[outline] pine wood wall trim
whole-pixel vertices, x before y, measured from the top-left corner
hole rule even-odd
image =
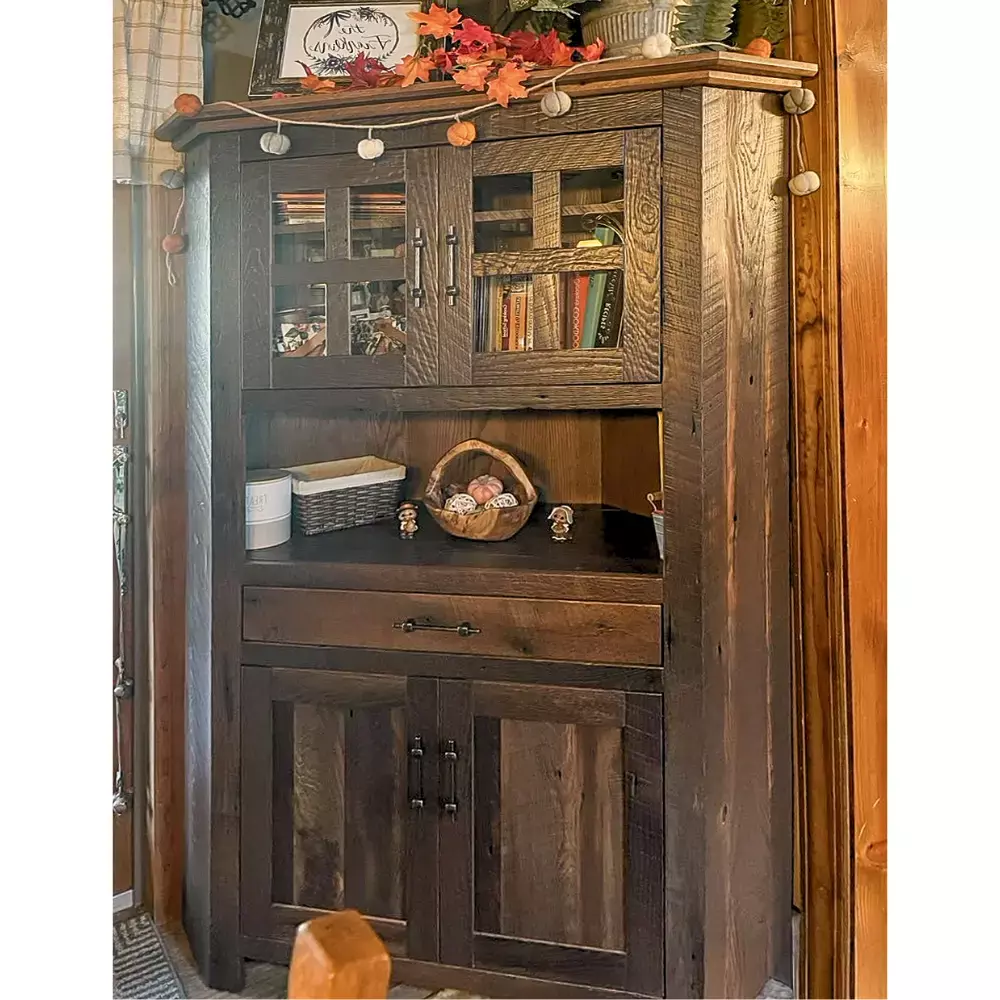
[[[137,224],[135,255],[139,310],[137,316],[142,347],[144,397],[132,399],[133,416],[145,403],[143,417],[146,457],[145,599],[148,610],[148,654],[146,675],[148,686],[149,799],[148,821],[149,875],[147,902],[159,924],[179,921],[181,915],[184,851],[185,630],[184,622],[185,546],[177,541],[186,538],[185,409],[186,391],[184,257],[174,258],[177,285],[169,286],[159,241],[172,225],[182,193],[157,186],[137,186],[130,191]]]

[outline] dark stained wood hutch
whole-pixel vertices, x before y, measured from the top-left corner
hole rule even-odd
[[[296,924],[325,909],[349,906],[363,911],[391,950],[398,980],[506,996],[754,996],[770,975],[790,981],[792,875],[787,150],[780,94],[816,72],[814,66],[734,53],[591,66],[559,83],[574,99],[564,118],[544,118],[533,99],[477,116],[478,140],[466,149],[447,145],[442,124],[382,133],[387,152],[371,163],[356,156],[357,132],[285,127],[293,148],[279,159],[259,149],[267,124],[223,105],[165,123],[159,134],[187,152],[189,342],[188,785],[185,925],[202,974],[213,987],[238,988],[245,958],[286,961]],[[439,455],[468,436],[486,439],[518,455],[543,495],[532,521],[508,543],[451,540],[424,513],[416,540],[402,543],[387,522],[246,553],[243,540],[244,470],[374,453],[408,465],[408,493],[415,497]],[[443,84],[256,104],[300,120],[389,120],[469,107],[482,99]],[[600,269],[624,272],[623,336],[616,349],[565,350],[560,275]],[[530,275],[534,293],[534,350],[478,351],[473,282],[491,274]],[[372,357],[355,353],[348,317],[355,289],[405,281],[406,352]],[[326,345],[319,357],[274,355],[275,312],[315,285],[325,289]],[[356,190],[404,195],[403,256],[366,255]],[[275,195],[307,191],[324,205],[323,223],[296,230],[273,214]],[[579,248],[580,226],[604,213],[620,221],[623,244]],[[572,543],[551,544],[544,516],[553,502],[578,508]],[[406,618],[477,624],[479,634],[394,630]],[[644,494],[663,489],[665,561],[659,560]]]

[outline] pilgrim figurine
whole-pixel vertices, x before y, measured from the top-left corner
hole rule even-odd
[[[570,539],[570,527],[573,522],[573,509],[567,505],[560,505],[553,508],[548,519],[551,523],[552,540],[558,542],[564,542]]]
[[[404,502],[399,507],[397,513],[399,524],[400,537],[404,539],[412,539],[418,529],[417,516],[417,508],[412,502]]]

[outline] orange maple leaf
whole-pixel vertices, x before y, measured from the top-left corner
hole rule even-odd
[[[322,78],[313,73],[305,63],[298,61],[305,71],[305,76],[301,82],[302,89],[308,92],[314,92],[333,91],[336,85],[334,81],[330,79]]]
[[[583,61],[595,61],[600,59],[603,55],[606,49],[606,44],[602,39],[598,38],[592,43],[586,46],[578,47],[576,51],[580,53]]]
[[[510,98],[519,98],[527,96],[527,92],[521,82],[526,79],[528,75],[527,71],[513,63],[507,63],[499,69],[496,77],[490,81],[487,90],[488,96],[504,107],[508,107]]]
[[[417,32],[421,35],[431,35],[437,39],[451,37],[453,29],[463,16],[460,10],[449,11],[445,8],[432,3],[427,13],[417,12],[408,12],[407,16],[418,24]]]
[[[486,78],[493,68],[489,62],[485,62],[468,66],[457,70],[452,75],[452,79],[461,86],[464,91],[483,91],[486,84]]]
[[[407,87],[420,80],[427,82],[430,76],[430,72],[434,67],[434,60],[429,57],[419,57],[412,55],[406,55],[402,62],[394,67],[394,71],[401,79],[401,87]]]

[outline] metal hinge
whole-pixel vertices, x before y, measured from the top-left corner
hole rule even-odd
[[[127,390],[117,389],[114,392],[114,424],[116,433],[119,438],[123,436],[129,422],[129,407],[128,394]]]

